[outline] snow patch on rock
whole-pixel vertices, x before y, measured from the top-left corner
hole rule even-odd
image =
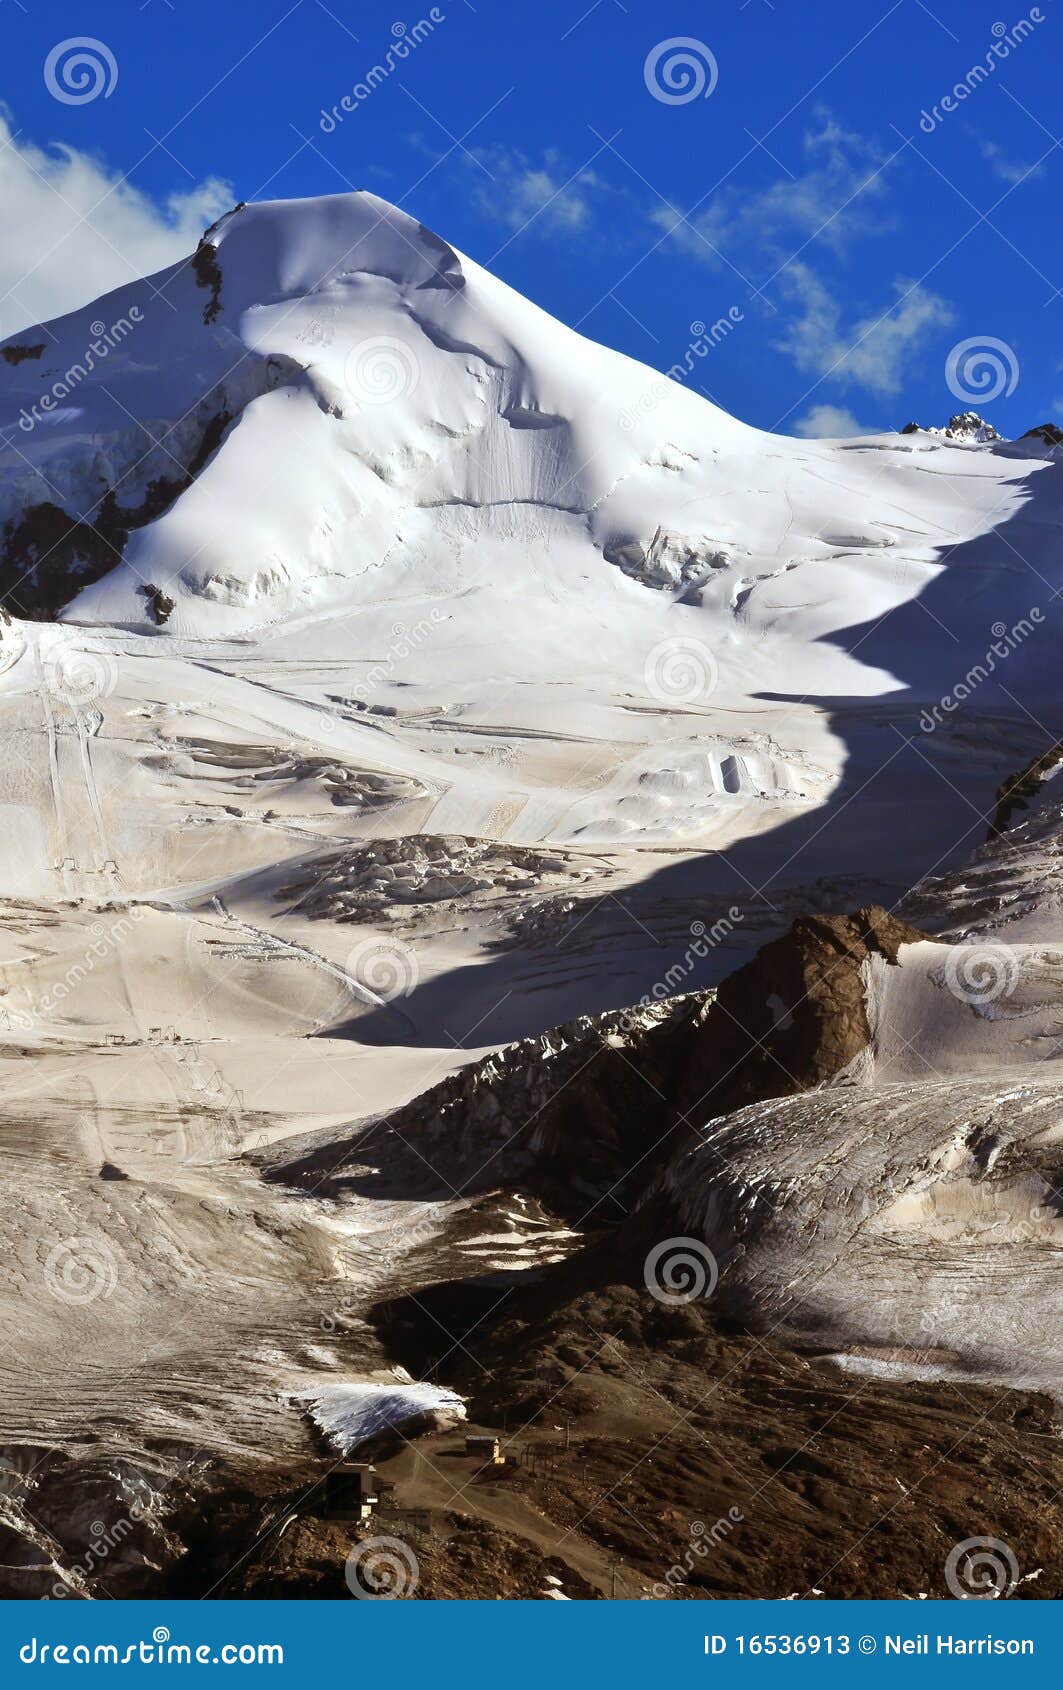
[[[314,1423],[338,1452],[347,1455],[372,1438],[415,1421],[443,1428],[466,1419],[466,1410],[462,1398],[452,1391],[426,1383],[407,1384],[325,1384],[306,1400],[309,1414]]]

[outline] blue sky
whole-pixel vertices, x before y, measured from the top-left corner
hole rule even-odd
[[[174,257],[216,210],[236,199],[300,196],[364,186],[398,203],[567,323],[662,370],[684,360],[700,326],[731,314],[731,328],[697,365],[693,382],[725,408],[759,426],[794,433],[939,422],[962,406],[945,368],[956,345],[989,343],[991,363],[960,364],[960,389],[976,393],[978,378],[1005,389],[991,402],[970,401],[1008,435],[1063,413],[1059,102],[1061,20],[1053,0],[864,0],[719,0],[714,6],[626,0],[456,0],[347,4],[336,0],[258,0],[251,5],[162,0],[91,6],[57,0],[3,0],[5,105],[11,136],[0,158],[6,253],[0,264],[0,334]],[[101,72],[110,93],[74,105],[50,92],[43,69],[53,47],[82,35],[104,44],[114,64]],[[690,76],[663,92],[705,91],[679,101],[658,98],[677,37],[692,41]],[[377,64],[388,73],[338,121],[322,120]],[[388,48],[426,22],[401,62]]]

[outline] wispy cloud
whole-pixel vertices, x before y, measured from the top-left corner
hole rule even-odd
[[[873,143],[841,126],[829,113],[820,111],[815,126],[803,136],[804,170],[748,194],[735,187],[721,191],[694,217],[686,221],[677,207],[658,206],[650,216],[680,248],[708,264],[730,260],[742,268],[758,263],[774,267],[805,240],[815,237],[837,252],[857,234],[880,233],[890,227],[881,205],[887,192],[883,155]]]
[[[900,392],[912,361],[952,318],[950,303],[929,289],[898,278],[854,309],[849,271],[857,244],[888,234],[896,224],[890,201],[892,155],[821,108],[802,138],[800,169],[779,174],[767,185],[747,192],[735,181],[714,194],[705,206],[688,217],[677,205],[650,202],[639,186],[603,173],[609,161],[582,169],[553,149],[534,155],[515,147],[482,148],[451,166],[462,171],[473,205],[509,232],[528,230],[557,244],[572,234],[637,253],[645,240],[646,221],[665,234],[667,245],[722,274],[746,279],[763,292],[776,314],[769,319],[774,348],[784,353],[803,376],[861,387],[878,396]],[[820,431],[820,414],[834,413],[824,429],[840,434],[861,428],[848,408],[824,405],[809,412],[811,433]]]
[[[848,408],[828,403],[822,403],[814,406],[793,424],[793,433],[801,437],[837,439],[868,435],[880,432],[880,426],[861,424]]]
[[[678,248],[710,266],[733,265],[765,291],[780,313],[774,343],[802,373],[860,385],[876,395],[900,391],[907,362],[952,315],[946,301],[927,289],[893,282],[898,299],[857,315],[842,306],[849,290],[842,277],[855,242],[883,235],[894,226],[889,204],[889,155],[821,110],[803,140],[803,168],[790,179],[782,178],[750,194],[728,187],[692,219],[683,219],[675,207],[658,207],[651,216]],[[836,407],[816,407],[810,432],[819,432],[820,413],[833,412],[834,432],[845,433],[852,414]]]
[[[899,278],[892,283],[898,299],[884,310],[847,321],[842,304],[808,265],[795,261],[779,278],[785,292],[797,309],[775,342],[776,347],[789,355],[802,373],[860,385],[877,394],[890,395],[900,392],[908,364],[935,331],[953,322],[953,310],[946,300],[926,288]]]
[[[545,234],[590,230],[609,197],[617,193],[593,168],[574,166],[553,148],[534,156],[515,148],[497,147],[477,150],[476,157],[483,169],[473,169],[473,198],[480,212],[513,231],[531,227]]]
[[[980,138],[978,143],[981,154],[989,163],[994,175],[1011,185],[1016,185],[1024,180],[1037,178],[1043,174],[1043,168],[1041,164],[1032,165],[1008,158],[997,143],[988,139]]]
[[[0,111],[0,202],[4,207],[4,239],[0,246],[0,337],[71,310],[122,284],[169,265],[193,250],[204,228],[233,203],[234,193],[230,185],[212,178],[157,203],[89,155],[65,144],[43,148],[13,132],[8,112]]]

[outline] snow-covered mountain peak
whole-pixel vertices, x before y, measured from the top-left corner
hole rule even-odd
[[[16,614],[214,639],[410,601],[451,630],[452,642],[434,635],[431,656],[451,691],[457,673],[470,688],[498,669],[537,686],[572,676],[575,651],[588,693],[740,704],[758,691],[825,697],[875,695],[908,684],[923,642],[862,642],[846,633],[927,591],[944,555],[1000,526],[1026,499],[1030,456],[971,456],[969,476],[939,437],[809,441],[762,434],[722,412],[687,381],[674,380],[576,334],[399,209],[367,192],[238,206],[209,230],[190,259],[1,348],[0,583]],[[669,669],[673,649],[694,657],[693,694]],[[988,611],[973,606],[972,650],[984,652]],[[966,440],[982,420],[960,418]],[[1008,612],[1009,582],[993,613]]]
[[[976,412],[970,410],[954,414],[944,427],[933,426],[927,427],[914,423],[907,424],[904,434],[923,433],[951,440],[981,444],[1001,441],[1005,438]]]
[[[263,202],[236,206],[205,233],[203,242],[217,249],[226,283],[223,305],[225,312],[323,293],[360,274],[382,277],[405,289],[435,288],[454,292],[464,285],[462,261],[457,252],[406,212],[369,192],[362,191],[302,200]]]
[[[980,443],[997,441],[1003,438],[995,428],[975,412],[971,410],[953,415],[943,432],[948,438],[969,440]]]
[[[0,478],[0,518],[6,525],[3,573],[23,614],[56,614],[83,585],[76,616],[137,625],[152,615],[142,588],[149,583],[174,602],[174,629],[226,632],[333,602],[352,579],[418,547],[438,561],[453,545],[440,528],[479,532],[493,521],[532,538],[545,523],[588,538],[598,554],[609,544],[648,546],[659,528],[696,552],[705,537],[676,521],[679,488],[695,494],[703,467],[756,435],[696,394],[572,332],[387,202],[362,193],[237,207],[208,231],[190,260],[4,347],[3,426],[8,445]]]

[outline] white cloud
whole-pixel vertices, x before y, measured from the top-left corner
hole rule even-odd
[[[673,206],[659,206],[650,217],[681,249],[711,265],[727,259],[741,269],[767,262],[774,266],[814,235],[836,250],[858,232],[883,232],[888,226],[880,207],[887,188],[880,153],[863,138],[843,129],[829,114],[820,111],[817,126],[804,134],[805,170],[795,176],[785,176],[753,194],[732,187],[716,193],[708,206],[686,221]],[[873,200],[876,204],[876,219],[870,224],[866,215]]]
[[[1043,174],[1041,164],[1030,165],[1008,159],[998,144],[985,138],[979,140],[980,152],[989,163],[994,174],[1002,180],[1014,186],[1028,179],[1035,179]]]
[[[516,150],[495,149],[489,154],[477,154],[490,173],[490,181],[477,170],[477,202],[480,209],[515,231],[533,223],[544,231],[584,229],[591,217],[590,195],[603,185],[593,171],[577,171],[574,177],[553,150],[536,162]]]
[[[549,149],[539,157],[532,159],[519,150],[500,147],[476,152],[483,169],[472,168],[475,181],[474,196],[479,209],[516,232],[528,227],[542,234],[589,229],[604,195],[613,191],[592,168],[573,170],[555,149]]]
[[[60,144],[42,148],[13,133],[7,114],[0,110],[0,203],[3,207],[4,240],[0,245],[0,338],[88,303],[104,292],[169,265],[192,251],[205,228],[234,202],[231,186],[212,177],[158,204],[90,155]]]
[[[814,406],[801,418],[794,423],[793,432],[800,437],[836,439],[869,435],[881,432],[879,427],[860,423],[848,408],[828,403],[822,403]]]
[[[547,213],[552,221],[559,222],[568,227],[577,227],[586,221],[588,214],[587,200],[577,191],[565,187],[545,169],[528,169],[514,171],[509,183],[503,213],[507,221],[513,226],[521,226],[537,214]]]
[[[780,312],[774,344],[804,373],[862,386],[876,395],[900,391],[908,362],[924,345],[935,329],[951,321],[949,304],[928,289],[895,282],[899,298],[894,304],[850,322],[842,303],[849,290],[838,277],[853,240],[884,234],[892,227],[884,156],[872,142],[844,128],[822,109],[804,139],[804,166],[795,177],[783,176],[765,188],[744,194],[736,185],[717,193],[707,207],[685,222],[673,207],[659,207],[651,217],[678,247],[712,267],[730,264],[769,295]],[[835,407],[817,407],[810,416],[833,412],[835,422],[854,422],[851,413]],[[830,429],[810,428],[809,433],[848,431],[831,423]]]
[[[775,343],[805,373],[859,384],[878,394],[896,394],[902,387],[907,365],[936,329],[949,326],[954,317],[948,302],[924,287],[898,279],[892,284],[899,296],[895,305],[845,324],[841,304],[809,266],[795,261],[780,277],[784,290],[799,310]]]

